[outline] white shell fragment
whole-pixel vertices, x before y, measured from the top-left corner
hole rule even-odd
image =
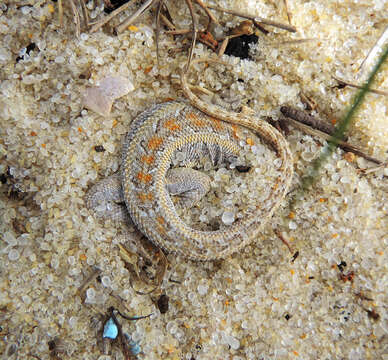
[[[134,90],[134,86],[127,78],[120,76],[108,76],[100,81],[100,85],[95,87],[91,87],[86,90],[84,96],[84,106],[89,109],[103,116],[107,116],[110,114],[112,105],[114,100],[123,96]]]

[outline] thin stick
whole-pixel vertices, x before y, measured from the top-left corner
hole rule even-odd
[[[335,130],[334,126],[328,123],[327,123],[320,119],[310,115],[303,111],[287,106],[282,106],[280,109],[283,115],[284,115],[298,121],[324,132],[330,135],[334,134]]]
[[[372,167],[364,169],[360,169],[360,171],[364,174],[368,174],[385,168],[388,167],[388,161],[385,162],[375,167]]]
[[[287,122],[307,134],[314,136],[318,136],[328,141],[333,140],[333,136],[331,136],[319,130],[314,129],[307,125],[306,125],[288,117],[281,117],[281,119]],[[336,140],[336,144],[341,148],[346,151],[351,152],[364,158],[379,165],[383,163],[381,161],[368,155],[363,152],[358,148],[346,142],[340,140]]]
[[[161,12],[160,17],[161,21],[167,26],[170,31],[175,29],[175,25],[164,15]]]
[[[62,0],[58,0],[58,11],[59,19],[59,23],[62,28],[63,25],[63,7]]]
[[[371,60],[382,48],[384,44],[388,38],[388,26],[387,26],[380,37],[368,53],[365,59],[363,60],[358,69],[359,72],[365,64],[371,61]]]
[[[348,86],[359,89],[360,89],[364,88],[361,86],[346,82],[346,81],[340,79],[333,76],[332,77],[341,85]],[[388,96],[388,92],[386,91],[378,90],[369,88],[368,91],[379,95]]]
[[[214,51],[216,51],[217,45],[207,39],[205,38],[207,37],[202,36],[200,36],[208,31],[206,30],[198,30],[196,33],[200,35],[197,37],[198,41],[204,44],[209,47]],[[188,29],[175,29],[173,30],[169,30],[165,32],[166,34],[171,35],[183,35],[192,33],[192,30]]]
[[[205,11],[209,18],[209,23],[212,22],[216,24],[219,24],[218,20],[216,18],[209,9],[207,5],[204,4],[202,0],[195,0],[199,6],[203,8],[204,12]]]
[[[121,6],[99,21],[93,24],[92,28],[90,29],[90,33],[94,33],[95,32],[103,26],[113,18],[120,13],[124,11],[133,3],[130,2],[126,2],[128,3],[125,3]]]
[[[306,106],[306,110],[316,110],[318,107],[317,103],[312,99],[310,98],[302,92],[300,92],[300,96],[302,103]]]
[[[191,0],[186,0],[187,5],[189,9],[192,20],[192,38],[191,47],[190,47],[188,60],[186,66],[186,71],[189,69],[190,65],[193,55],[195,45],[197,37],[197,25],[195,16]]]
[[[134,14],[129,17],[116,27],[116,32],[119,33],[123,32],[129,25],[133,22],[144,12],[150,7],[154,4],[155,0],[147,0]]]
[[[157,64],[159,69],[160,68],[160,64],[159,47],[160,26],[160,19],[161,11],[164,1],[165,0],[160,0],[157,7],[156,18],[156,29],[155,34],[156,46]]]
[[[287,0],[283,0],[286,11],[289,24],[291,25],[291,14],[288,9],[288,7]]]
[[[82,284],[77,291],[77,294],[81,295],[85,290],[87,286],[97,278],[97,276],[101,274],[101,270],[97,268],[95,268],[93,272],[88,276]]]
[[[76,28],[76,37],[79,38],[80,36],[81,29],[80,28],[80,18],[79,13],[75,4],[73,0],[71,0],[69,1],[72,9],[74,20],[74,21]]]
[[[293,251],[291,246],[288,242],[284,237],[280,231],[276,229],[277,230],[274,230],[275,233],[278,237],[287,247],[291,254],[293,253]]]
[[[207,5],[208,8],[218,11],[227,13],[236,16],[252,20],[255,24],[258,23],[266,24],[267,25],[276,27],[292,32],[296,32],[297,30],[294,26],[280,23],[266,19],[260,17],[254,16],[244,13],[226,9],[219,7],[211,5]]]
[[[190,29],[174,29],[172,30],[168,30],[164,33],[166,34],[171,35],[184,35],[189,33],[193,31]]]
[[[297,39],[289,40],[285,41],[277,42],[278,45],[288,45],[299,44],[312,41],[316,41],[318,40],[322,41],[322,39],[318,38],[306,38],[302,39]]]
[[[88,14],[84,0],[79,0],[79,1],[82,11],[85,27],[87,30],[89,26],[89,19]]]

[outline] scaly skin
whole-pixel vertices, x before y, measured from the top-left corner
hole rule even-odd
[[[99,203],[107,204],[123,199],[131,219],[140,231],[155,244],[169,252],[173,252],[193,260],[206,261],[224,258],[230,254],[237,251],[255,239],[265,223],[269,220],[282,201],[287,192],[292,179],[293,167],[292,157],[287,143],[283,136],[267,122],[224,110],[204,102],[191,93],[186,80],[186,73],[181,74],[183,90],[195,108],[186,102],[178,101],[159,104],[141,114],[132,122],[124,143],[121,173],[105,180],[93,187],[88,194],[87,203],[89,208],[95,209]],[[243,131],[242,127],[251,129],[274,148],[282,161],[281,174],[273,185],[271,194],[264,203],[257,205],[256,213],[251,214],[229,226],[216,231],[202,231],[191,228],[180,219],[171,200],[169,192],[173,194],[181,194],[188,199],[187,203],[191,204],[201,198],[208,189],[208,181],[205,175],[193,169],[181,168],[181,172],[169,169],[174,151],[182,151],[185,155],[184,162],[191,163],[201,156],[208,155],[215,165],[235,158],[241,149],[239,135]],[[115,207],[113,203],[102,216],[121,221],[125,216],[125,210]]]

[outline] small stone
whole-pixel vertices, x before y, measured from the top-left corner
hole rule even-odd
[[[98,145],[94,147],[95,151],[98,152],[104,152],[106,151],[104,147],[102,145]]]
[[[297,228],[297,224],[293,221],[290,221],[289,223],[289,227],[291,230],[295,230]]]
[[[87,288],[86,295],[86,296],[88,300],[92,300],[94,299],[96,294],[95,295],[95,291],[94,288],[89,288],[88,290]]]
[[[236,350],[240,347],[240,343],[239,340],[232,336],[229,336],[227,340],[229,345],[230,345],[231,349]]]
[[[103,333],[103,338],[116,339],[116,338],[118,334],[118,328],[116,324],[112,318],[108,318],[110,319],[105,323]]]
[[[133,84],[127,79],[123,77],[119,76],[109,76],[101,80],[99,87],[93,87],[86,89],[84,96],[84,106],[89,109],[103,116],[107,116],[110,114],[112,105],[114,100],[121,97],[134,90]]]
[[[235,219],[235,215],[234,213],[229,211],[225,211],[222,216],[222,222],[226,225],[232,225]]]
[[[103,285],[103,286],[108,287],[110,287],[111,283],[111,281],[109,277],[107,276],[103,276],[101,279],[101,281]]]
[[[242,165],[237,165],[236,168],[237,171],[241,173],[245,173],[250,171],[249,170],[252,168],[250,166]]]
[[[169,298],[166,294],[162,294],[159,298],[157,302],[157,304],[158,308],[161,313],[161,314],[165,314],[168,311],[169,307]]]
[[[206,294],[208,291],[208,285],[198,285],[197,289],[199,294],[202,296]]]
[[[8,252],[8,256],[9,260],[14,261],[18,260],[20,256],[19,251],[15,249],[11,249],[9,253]]]

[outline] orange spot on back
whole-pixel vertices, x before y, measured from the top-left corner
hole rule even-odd
[[[144,174],[143,172],[139,172],[137,175],[138,180],[143,182],[146,183],[150,182],[152,180],[152,176],[149,174]]]
[[[148,142],[148,149],[153,150],[157,149],[163,142],[163,139],[155,136],[155,137],[150,138]]]
[[[154,161],[155,160],[154,156],[150,155],[143,155],[141,159],[141,161],[149,165],[151,165]]]
[[[214,128],[216,128],[218,130],[223,130],[224,128],[224,127],[221,120],[218,119],[213,117],[210,117],[211,121],[212,120]]]
[[[176,123],[174,119],[169,119],[162,125],[167,128],[171,131],[176,131],[181,129],[181,127],[180,125]]]
[[[138,194],[138,196],[141,202],[150,201],[154,200],[153,199],[153,194],[151,193],[146,193],[142,192]]]
[[[186,118],[192,122],[195,126],[202,127],[206,126],[206,122],[202,119],[198,118],[198,116],[194,113],[191,112],[186,115]]]
[[[233,136],[235,139],[239,139],[238,130],[239,129],[237,125],[236,124],[232,124]]]
[[[164,218],[162,216],[158,216],[156,219],[159,224],[163,225],[165,222]]]

